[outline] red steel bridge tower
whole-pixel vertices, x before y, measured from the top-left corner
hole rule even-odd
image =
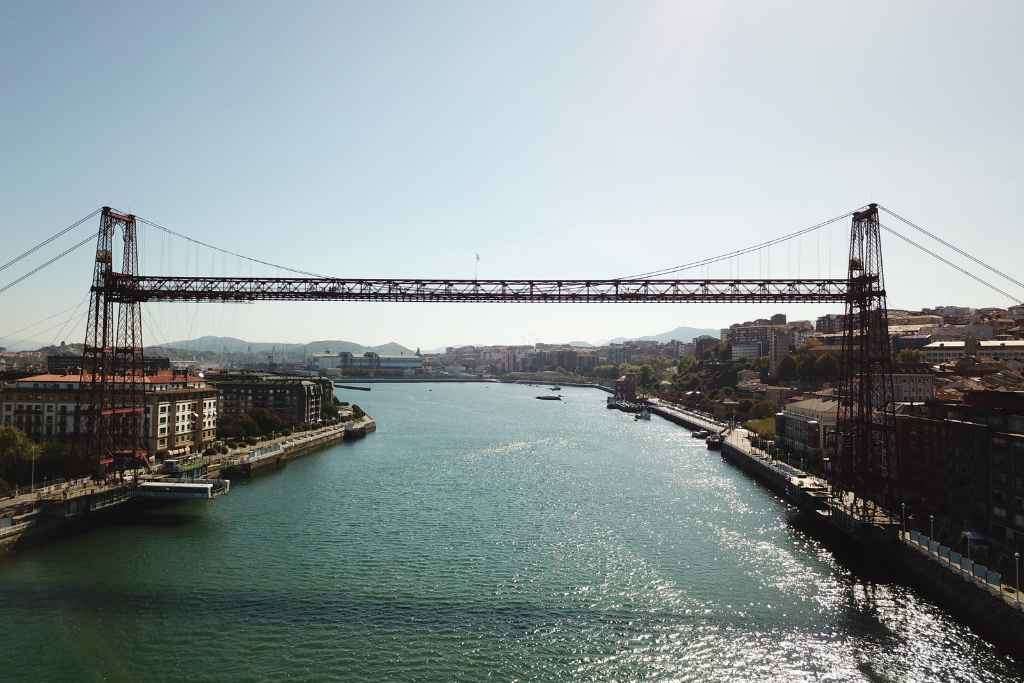
[[[138,252],[136,217],[104,207],[101,212],[80,379],[80,437],[76,443],[78,463],[91,463],[101,472],[118,472],[141,463],[145,376],[144,372],[141,303],[111,290],[108,283],[115,274],[130,278],[138,275]],[[123,249],[120,272],[114,271],[114,252],[119,232]]]
[[[857,511],[862,518],[871,516],[877,503],[892,510],[899,498],[899,464],[894,445],[894,404],[893,361],[889,332],[882,258],[878,209],[877,204],[870,204],[867,208],[853,213],[849,247],[847,290],[843,330],[840,383],[837,389],[838,402],[836,456],[830,479],[847,507],[860,507]]]

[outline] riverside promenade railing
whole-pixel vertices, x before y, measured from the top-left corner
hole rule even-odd
[[[956,551],[931,539],[926,535],[916,531],[901,532],[901,541],[917,553],[926,557],[939,566],[984,590],[999,597],[1010,606],[1024,611],[1024,599],[1019,590],[1019,586],[1004,584],[1002,574],[991,570],[987,567]]]

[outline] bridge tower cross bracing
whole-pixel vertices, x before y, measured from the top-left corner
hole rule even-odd
[[[877,204],[870,204],[867,209],[853,213],[849,247],[848,284],[843,325],[841,372],[838,391],[836,452],[830,479],[834,490],[848,507],[854,508],[864,519],[871,519],[878,504],[892,511],[897,502],[900,466],[894,444],[894,401],[893,362],[890,342]]]
[[[87,465],[103,473],[131,466],[143,452],[144,369],[141,304],[129,297],[112,296],[110,281],[116,275],[132,277],[139,275],[136,219],[134,215],[120,213],[104,206],[101,214],[82,361],[78,409],[80,438],[76,440],[77,455],[73,464],[83,468]],[[121,272],[114,271],[114,250],[118,231],[122,239]]]

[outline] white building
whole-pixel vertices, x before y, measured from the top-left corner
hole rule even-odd
[[[977,342],[975,355],[980,358],[987,358],[998,361],[1024,361],[1024,340],[990,340]],[[921,349],[922,354],[925,361],[933,364],[954,361],[969,354],[967,342],[961,341],[940,341],[930,343]]]

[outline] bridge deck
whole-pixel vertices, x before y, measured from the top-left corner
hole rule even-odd
[[[575,303],[696,303],[701,302],[744,303],[845,302],[849,288],[847,279],[664,279],[642,280],[600,279],[592,280],[488,280],[301,278],[241,278],[154,276],[135,276],[111,273],[104,288],[113,299],[123,301],[187,301],[228,302],[268,300],[295,300],[412,302]]]

